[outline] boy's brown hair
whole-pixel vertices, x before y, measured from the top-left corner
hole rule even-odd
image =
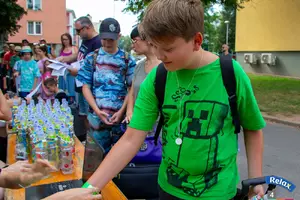
[[[139,31],[143,39],[150,39],[155,41],[175,39],[173,38],[178,37],[184,38],[187,42],[188,41],[199,32],[203,35],[204,29],[204,11],[201,0],[153,0],[149,5],[146,10],[143,20],[139,27]]]
[[[56,79],[51,77],[52,78],[49,78],[44,81],[44,85],[47,87],[48,86],[57,86],[57,82]]]

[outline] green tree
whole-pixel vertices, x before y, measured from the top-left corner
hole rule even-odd
[[[236,24],[236,9],[232,7],[226,6],[225,5],[221,12],[220,23],[218,28],[217,29],[218,34],[217,45],[219,48],[220,51],[221,49],[221,45],[226,43],[226,36],[227,26],[224,21],[228,21],[228,45],[230,46],[230,50],[233,51],[235,50],[235,42]]]
[[[25,13],[26,15],[26,12],[23,7],[22,7],[17,4],[17,0],[0,0],[0,35],[13,35],[18,31],[21,26],[17,24],[19,23],[18,22]]]
[[[138,14],[139,15],[138,19],[141,20],[143,16],[145,9],[147,6],[151,1],[152,0],[128,0],[127,3],[127,7],[122,11],[126,12],[130,12],[134,14]],[[226,6],[236,8],[234,9],[243,8],[243,3],[250,1],[252,0],[203,0],[201,1],[205,4],[203,5],[209,5],[218,4]]]
[[[119,47],[127,52],[130,52],[131,50],[131,40],[130,36],[121,36],[119,40]]]
[[[215,52],[218,48],[218,26],[220,22],[220,18],[221,16],[219,12],[216,12],[215,7],[214,9],[213,4],[209,4],[204,6],[204,38],[202,47],[206,50],[213,52]]]

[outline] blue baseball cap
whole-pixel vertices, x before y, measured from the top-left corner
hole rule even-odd
[[[112,18],[106,18],[106,19],[102,21],[99,30],[100,34],[100,38],[103,39],[110,39],[117,40],[119,36],[120,32],[120,25],[118,21],[116,19]]]

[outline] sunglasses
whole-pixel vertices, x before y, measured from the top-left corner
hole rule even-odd
[[[83,27],[79,29],[75,29],[77,34],[78,36],[82,30],[82,29],[86,28],[84,25]]]

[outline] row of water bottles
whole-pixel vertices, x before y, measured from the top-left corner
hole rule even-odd
[[[32,100],[28,106],[24,100],[19,107],[13,107],[13,129],[17,132],[16,151],[16,160],[27,160],[30,156],[34,162],[37,159],[44,159],[49,160],[50,163],[58,169],[61,169],[62,173],[67,174],[73,173],[74,169],[74,165],[73,163],[75,148],[74,141],[73,116],[66,100],[64,98],[61,105],[57,99],[53,103],[49,100],[45,103],[41,100],[39,100],[36,106]]]

